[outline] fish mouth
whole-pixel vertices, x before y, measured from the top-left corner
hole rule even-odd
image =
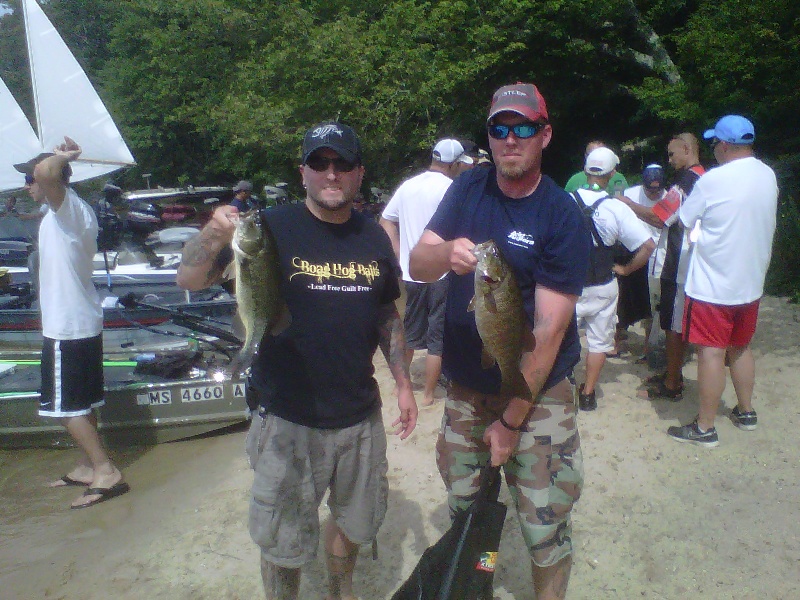
[[[500,280],[497,280],[487,275],[482,275],[481,278],[485,283],[490,284],[496,283]]]

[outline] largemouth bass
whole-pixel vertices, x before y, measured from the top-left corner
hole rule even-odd
[[[235,268],[237,311],[245,329],[245,338],[242,348],[229,364],[229,370],[234,377],[249,366],[263,336],[276,325],[283,311],[284,305],[280,291],[281,275],[275,240],[267,225],[261,217],[260,210],[245,212],[239,216],[232,241]]]
[[[474,246],[472,251],[477,259],[474,284],[475,294],[469,306],[469,310],[474,310],[477,329],[483,343],[482,366],[487,369],[497,364],[501,372],[501,394],[530,398],[530,391],[520,371],[519,364],[526,338],[527,320],[524,310],[523,299],[513,271],[503,258],[495,242],[491,240]]]

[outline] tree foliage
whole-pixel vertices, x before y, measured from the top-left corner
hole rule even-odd
[[[469,137],[485,146],[484,118],[491,92],[500,85],[518,80],[536,81],[548,101],[556,136],[546,155],[546,169],[562,181],[579,166],[585,141],[599,137],[622,150],[624,170],[635,173],[647,162],[664,159],[665,140],[677,129],[701,131],[723,113],[738,111],[753,118],[759,131],[759,148],[790,173],[797,164],[797,129],[785,126],[800,105],[795,79],[800,69],[798,3],[791,0],[432,0],[359,0],[49,0],[43,7],[105,98],[141,166],[127,178],[133,185],[141,171],[152,172],[157,182],[230,182],[245,176],[264,183],[280,179],[295,182],[301,132],[316,120],[338,117],[356,127],[365,141],[369,177],[390,187],[425,162],[434,139],[446,135]],[[0,74],[24,106],[30,106],[18,12],[0,18]],[[6,0],[11,9],[18,9],[18,0]]]
[[[145,171],[158,183],[229,183],[246,176],[259,184],[285,180],[296,186],[301,133],[321,119],[338,118],[356,127],[364,143],[370,181],[389,188],[428,161],[431,144],[441,136],[467,137],[485,146],[485,114],[493,89],[516,80],[535,81],[547,99],[556,136],[545,156],[545,169],[561,182],[579,166],[586,140],[600,137],[622,152],[624,172],[635,173],[648,162],[664,162],[665,143],[675,130],[702,131],[724,113],[739,112],[756,123],[758,150],[779,172],[782,190],[777,258],[792,257],[792,237],[798,228],[799,140],[795,116],[800,110],[800,3],[792,0],[386,0],[48,0],[43,7],[107,103],[140,165],[120,177],[124,186],[135,187]],[[18,0],[4,0],[0,18],[0,74],[26,111],[32,112]],[[800,275],[787,268],[774,281],[797,281]]]

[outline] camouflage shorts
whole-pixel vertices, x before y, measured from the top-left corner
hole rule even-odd
[[[534,564],[544,567],[553,565],[572,552],[572,532],[570,514],[574,503],[579,499],[583,483],[583,465],[574,403],[539,395],[535,407],[530,414],[516,450],[504,467],[505,477],[519,516],[523,536]],[[467,507],[479,489],[479,468],[489,461],[490,452],[483,440],[484,430],[501,415],[508,400],[492,395],[484,395],[454,384],[445,402],[445,409],[436,449],[438,468],[448,490],[448,501],[451,512]]]

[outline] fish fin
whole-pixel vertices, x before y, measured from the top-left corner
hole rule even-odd
[[[254,354],[254,350],[244,346],[237,355],[232,358],[228,365],[224,369],[231,378],[235,378],[241,375],[243,375],[247,368],[250,367]]]
[[[496,363],[495,358],[489,354],[485,347],[482,349],[481,360],[481,365],[483,369],[489,369],[493,367]]]
[[[232,260],[226,267],[223,272],[221,277],[223,281],[227,281],[235,279],[236,271],[236,267],[235,260]]]
[[[473,296],[468,305],[467,310],[469,312],[474,312],[476,308],[476,296]]]

